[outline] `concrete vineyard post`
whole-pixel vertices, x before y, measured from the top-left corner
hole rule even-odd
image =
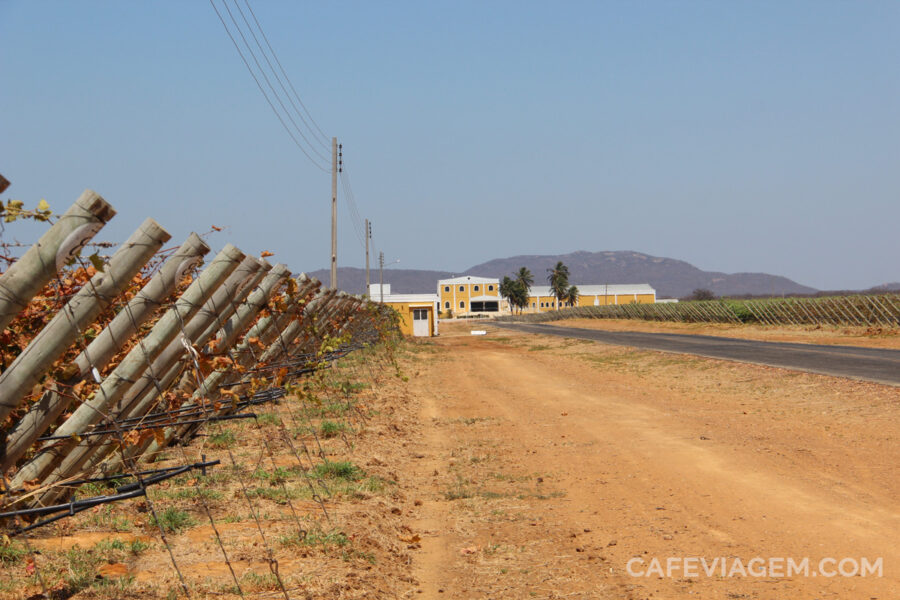
[[[8,268],[0,278],[0,330],[5,329],[18,313],[22,311],[37,292],[53,278],[59,270],[72,257],[110,220],[115,216],[116,212],[101,196],[87,189],[79,198],[41,238],[20,258]]]
[[[75,340],[128,285],[132,279],[170,236],[167,232],[152,219],[147,219],[141,226],[116,252],[103,272],[96,273],[34,338],[0,377],[0,422],[16,408],[38,380]]]
[[[160,319],[144,339],[134,347],[102,383],[93,398],[82,404],[56,432],[57,436],[78,434],[105,417],[107,409],[122,398],[134,381],[138,379],[151,362],[180,331],[180,322],[190,318],[235,269],[245,255],[229,243],[194,281],[177,301]],[[13,487],[19,487],[25,482],[33,479],[57,461],[57,457],[65,455],[72,447],[71,442],[47,448],[19,470],[13,481]]]

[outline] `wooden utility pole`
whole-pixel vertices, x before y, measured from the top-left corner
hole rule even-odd
[[[380,252],[379,257],[380,279],[380,302],[383,303],[384,292],[383,281],[384,256],[383,252]]]
[[[369,256],[369,242],[371,238],[371,225],[367,218],[365,221],[365,254],[366,260],[365,289],[364,295],[368,298],[369,297],[370,281]]]
[[[331,289],[337,289],[337,138],[333,136],[332,141],[332,205],[331,228],[331,270],[330,285]]]

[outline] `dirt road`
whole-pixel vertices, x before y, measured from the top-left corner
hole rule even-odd
[[[445,328],[440,339],[417,344],[408,365],[411,396],[419,400],[423,432],[409,447],[408,484],[416,499],[410,514],[422,540],[412,559],[418,586],[407,597],[432,598],[900,598],[900,459],[900,389],[746,364],[636,350],[492,329],[482,338],[458,328]],[[827,577],[837,566],[821,559],[856,559],[842,564],[846,573],[864,557],[874,564],[881,558],[882,576]],[[667,560],[701,556],[714,570],[710,576],[697,566],[666,571]],[[785,564],[777,560],[809,561],[809,575],[784,576]],[[757,556],[774,568],[763,576],[739,575]],[[664,572],[652,569],[656,558]],[[749,568],[759,574],[758,561]]]

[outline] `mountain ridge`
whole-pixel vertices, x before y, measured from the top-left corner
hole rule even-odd
[[[632,250],[588,252],[579,250],[571,253],[554,255],[522,255],[493,259],[460,271],[452,271],[389,268],[384,271],[384,279],[394,293],[427,293],[436,292],[437,280],[465,274],[501,278],[506,275],[510,276],[522,266],[528,267],[535,276],[535,284],[542,285],[546,278],[546,270],[560,260],[569,267],[571,282],[575,285],[648,283],[656,289],[658,297],[685,297],[697,288],[705,288],[720,296],[813,294],[818,290],[778,275],[748,272],[730,273],[702,270],[683,260],[654,256]],[[361,294],[364,290],[365,270],[357,267],[341,267],[338,271],[339,287],[351,293]],[[328,269],[319,269],[308,274],[326,282],[331,278]],[[370,270],[371,283],[378,283],[378,268]]]

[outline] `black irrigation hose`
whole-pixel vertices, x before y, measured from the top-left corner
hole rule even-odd
[[[155,423],[174,416],[187,417],[199,416],[208,413],[210,408],[215,408],[209,405],[193,405],[169,411],[162,411],[151,413],[141,416],[132,417],[115,421],[120,424],[126,424],[135,422],[145,424],[149,421]],[[253,396],[255,397],[237,402],[237,408],[245,408],[245,407],[268,402],[268,399],[258,400],[255,399],[259,393]],[[220,401],[219,404],[225,404]]]
[[[344,346],[337,350],[320,355],[313,353],[306,353],[293,356],[293,360],[277,363],[270,364],[260,368],[250,370],[251,373],[257,373],[285,368],[294,367],[298,365],[304,365],[304,368],[290,373],[295,375],[313,372],[326,363],[331,363],[347,355],[352,351],[364,348],[368,344],[360,343],[355,343]],[[222,384],[218,387],[225,388],[248,384],[246,380]]]
[[[0,519],[23,516],[35,516],[62,513],[13,531],[9,535],[14,536],[76,514],[93,507],[146,495],[146,486],[158,483],[197,468],[204,468],[220,464],[219,460],[206,462],[178,467],[139,482],[118,487],[116,494],[100,496],[79,500],[73,500],[68,503],[49,506],[25,509],[0,513]]]
[[[176,421],[158,421],[127,427],[121,427],[120,431],[134,431],[152,429],[156,429],[162,427],[180,427],[180,426],[210,421],[239,419],[248,418],[256,418],[256,414],[251,413],[245,414],[236,414],[220,416],[214,416],[201,419],[184,420]],[[79,437],[87,437],[117,434],[119,430],[98,430],[76,434]],[[39,437],[37,441],[46,441],[72,439],[73,435],[56,436],[55,435]]]
[[[120,479],[133,478],[138,476],[151,475],[166,473],[183,468],[182,466],[141,471],[134,473],[123,473],[115,475],[83,479],[72,481],[67,481],[65,485],[72,486],[80,485],[86,483],[92,483],[108,481],[112,481]],[[205,467],[216,465],[219,461],[210,461],[208,462],[202,462],[191,465],[195,468],[200,468],[205,475]],[[12,490],[0,490],[0,494],[9,493],[18,493],[27,491],[23,488]]]

